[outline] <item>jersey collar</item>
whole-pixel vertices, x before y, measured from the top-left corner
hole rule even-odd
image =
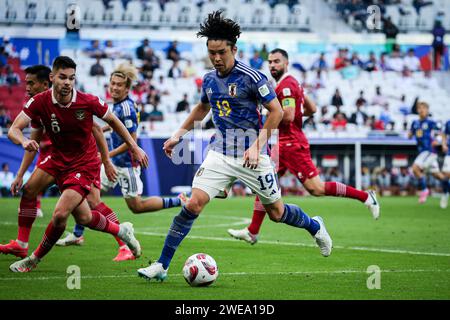
[[[73,90],[72,99],[70,103],[69,104],[64,106],[65,105],[60,104],[56,99],[54,95],[54,91],[52,86],[51,91],[52,103],[54,104],[58,104],[60,107],[65,108],[69,108],[73,102],[74,103],[76,101],[77,93],[76,89],[74,87]]]

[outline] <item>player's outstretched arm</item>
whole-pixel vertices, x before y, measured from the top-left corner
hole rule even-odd
[[[13,196],[17,195],[23,184],[23,178],[25,173],[28,169],[32,163],[38,151],[29,151],[25,150],[25,152],[22,161],[15,178],[11,184],[11,188],[10,189]],[[41,140],[43,133],[43,129],[41,128],[39,129],[33,129],[30,136],[30,140],[34,140],[39,144]]]
[[[283,117],[283,110],[277,98],[274,98],[268,103],[264,105],[268,110],[269,112],[265,122],[264,127],[260,131],[258,138],[250,147],[250,148],[245,151],[244,156],[244,167],[249,167],[253,169],[257,168],[260,153],[262,149],[267,143],[274,130],[277,129]]]
[[[181,137],[188,132],[193,128],[196,121],[201,121],[205,118],[208,113],[210,109],[210,105],[200,102],[193,109],[189,115],[180,128],[176,132],[172,137],[165,141],[163,148],[164,151],[168,157],[171,157],[173,149],[180,141]]]
[[[39,143],[34,140],[29,139],[24,136],[22,131],[30,124],[31,120],[28,116],[21,112],[15,119],[13,123],[8,131],[8,138],[14,143],[22,146],[25,150],[30,151],[37,151],[39,148]]]
[[[137,144],[121,121],[112,113],[108,111],[108,114],[102,119],[107,122],[112,129],[122,138],[127,145],[135,160],[139,162],[144,168],[148,168],[148,157],[144,151]]]
[[[306,116],[312,116],[317,111],[317,107],[315,103],[308,97],[305,94],[304,99],[304,110],[303,115]]]
[[[110,159],[109,152],[106,140],[103,134],[102,128],[98,124],[94,122],[93,125],[92,132],[96,141],[101,157],[105,170],[106,175],[109,181],[115,181],[117,178],[117,173]]]

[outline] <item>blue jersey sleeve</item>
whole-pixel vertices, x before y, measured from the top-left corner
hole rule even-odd
[[[207,104],[209,103],[209,99],[207,94],[206,91],[206,77],[204,77],[201,90],[201,97],[200,99],[202,103]]]
[[[450,135],[450,121],[447,121],[445,128],[445,133],[446,135]]]
[[[136,110],[134,108],[130,108],[130,114],[123,117],[123,121],[124,125],[130,133],[133,133],[137,131],[138,123]]]
[[[265,75],[261,74],[262,75],[261,80],[254,84],[254,88],[253,88],[256,92],[256,94],[261,103],[265,104],[271,101],[275,98],[277,97],[275,92],[273,88],[267,79]]]

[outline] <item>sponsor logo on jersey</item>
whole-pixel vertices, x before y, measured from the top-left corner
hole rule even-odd
[[[237,84],[235,83],[230,83],[228,87],[229,91],[229,95],[232,97],[236,97],[237,95]]]
[[[212,90],[213,89],[209,88],[208,87],[207,94],[212,94]]]
[[[287,96],[291,96],[291,92],[290,88],[283,88],[282,92],[285,97]]]
[[[133,127],[133,123],[132,120],[128,119],[124,121],[126,122],[124,123],[126,128],[131,128]]]
[[[267,96],[270,92],[270,91],[267,85],[265,83],[264,85],[258,88],[258,90],[262,97],[263,97]]]
[[[199,177],[203,174],[204,168],[202,167],[200,168],[199,169],[196,174],[197,177]]]
[[[83,110],[76,110],[75,112],[75,116],[77,120],[84,120],[85,118],[85,111]]]
[[[98,100],[101,105],[104,105],[106,103],[99,97],[98,96]]]

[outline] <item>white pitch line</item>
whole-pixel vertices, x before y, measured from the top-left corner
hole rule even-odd
[[[450,253],[423,252],[415,251],[402,250],[390,249],[379,248],[361,247],[355,247],[335,246],[334,244],[333,248],[336,249],[377,252],[388,253],[405,254],[418,255],[437,256],[441,256],[450,257]],[[276,245],[291,246],[314,247],[318,247],[315,244],[297,243],[277,241],[259,240],[257,244],[267,244]],[[202,236],[188,235],[188,238],[204,240],[223,241],[239,241],[233,238],[212,237]],[[151,236],[166,236],[168,233],[162,233],[139,231],[135,231],[136,234],[139,234]]]
[[[437,256],[450,257],[450,253],[428,252],[414,251],[397,249],[377,248],[366,247],[352,246],[348,247],[342,246],[338,246],[334,245],[333,248],[336,249],[349,250],[360,251],[379,252],[383,253],[404,254],[416,255],[433,256]],[[259,240],[258,243],[261,244],[279,245],[286,246],[317,247],[315,244],[297,243],[279,241]],[[202,236],[188,235],[189,238],[194,239],[204,240],[223,241],[232,241],[234,242],[238,240],[232,238],[214,237]],[[140,230],[145,230],[149,228],[136,228],[134,233],[138,234],[150,236],[161,236],[165,237],[168,233],[162,233],[143,231],[137,231]],[[0,225],[16,225],[16,223],[10,222],[0,222]],[[40,227],[46,227],[43,225],[34,225]]]
[[[296,275],[327,274],[357,274],[361,273],[366,274],[367,270],[334,270],[330,271],[322,270],[316,270],[314,271],[303,271],[281,272],[243,272],[223,273],[219,272],[219,276],[257,276]],[[380,270],[381,273],[446,273],[450,272],[450,269],[443,270],[441,269],[417,269],[395,270],[386,269],[388,270]],[[67,277],[60,276],[44,277],[27,278],[23,277],[10,277],[0,278],[0,281],[42,281],[67,279]],[[81,279],[91,279],[124,278],[138,278],[137,274],[131,275],[130,273],[126,275],[94,275],[80,276]],[[176,276],[182,276],[182,273],[169,274],[171,277]]]

